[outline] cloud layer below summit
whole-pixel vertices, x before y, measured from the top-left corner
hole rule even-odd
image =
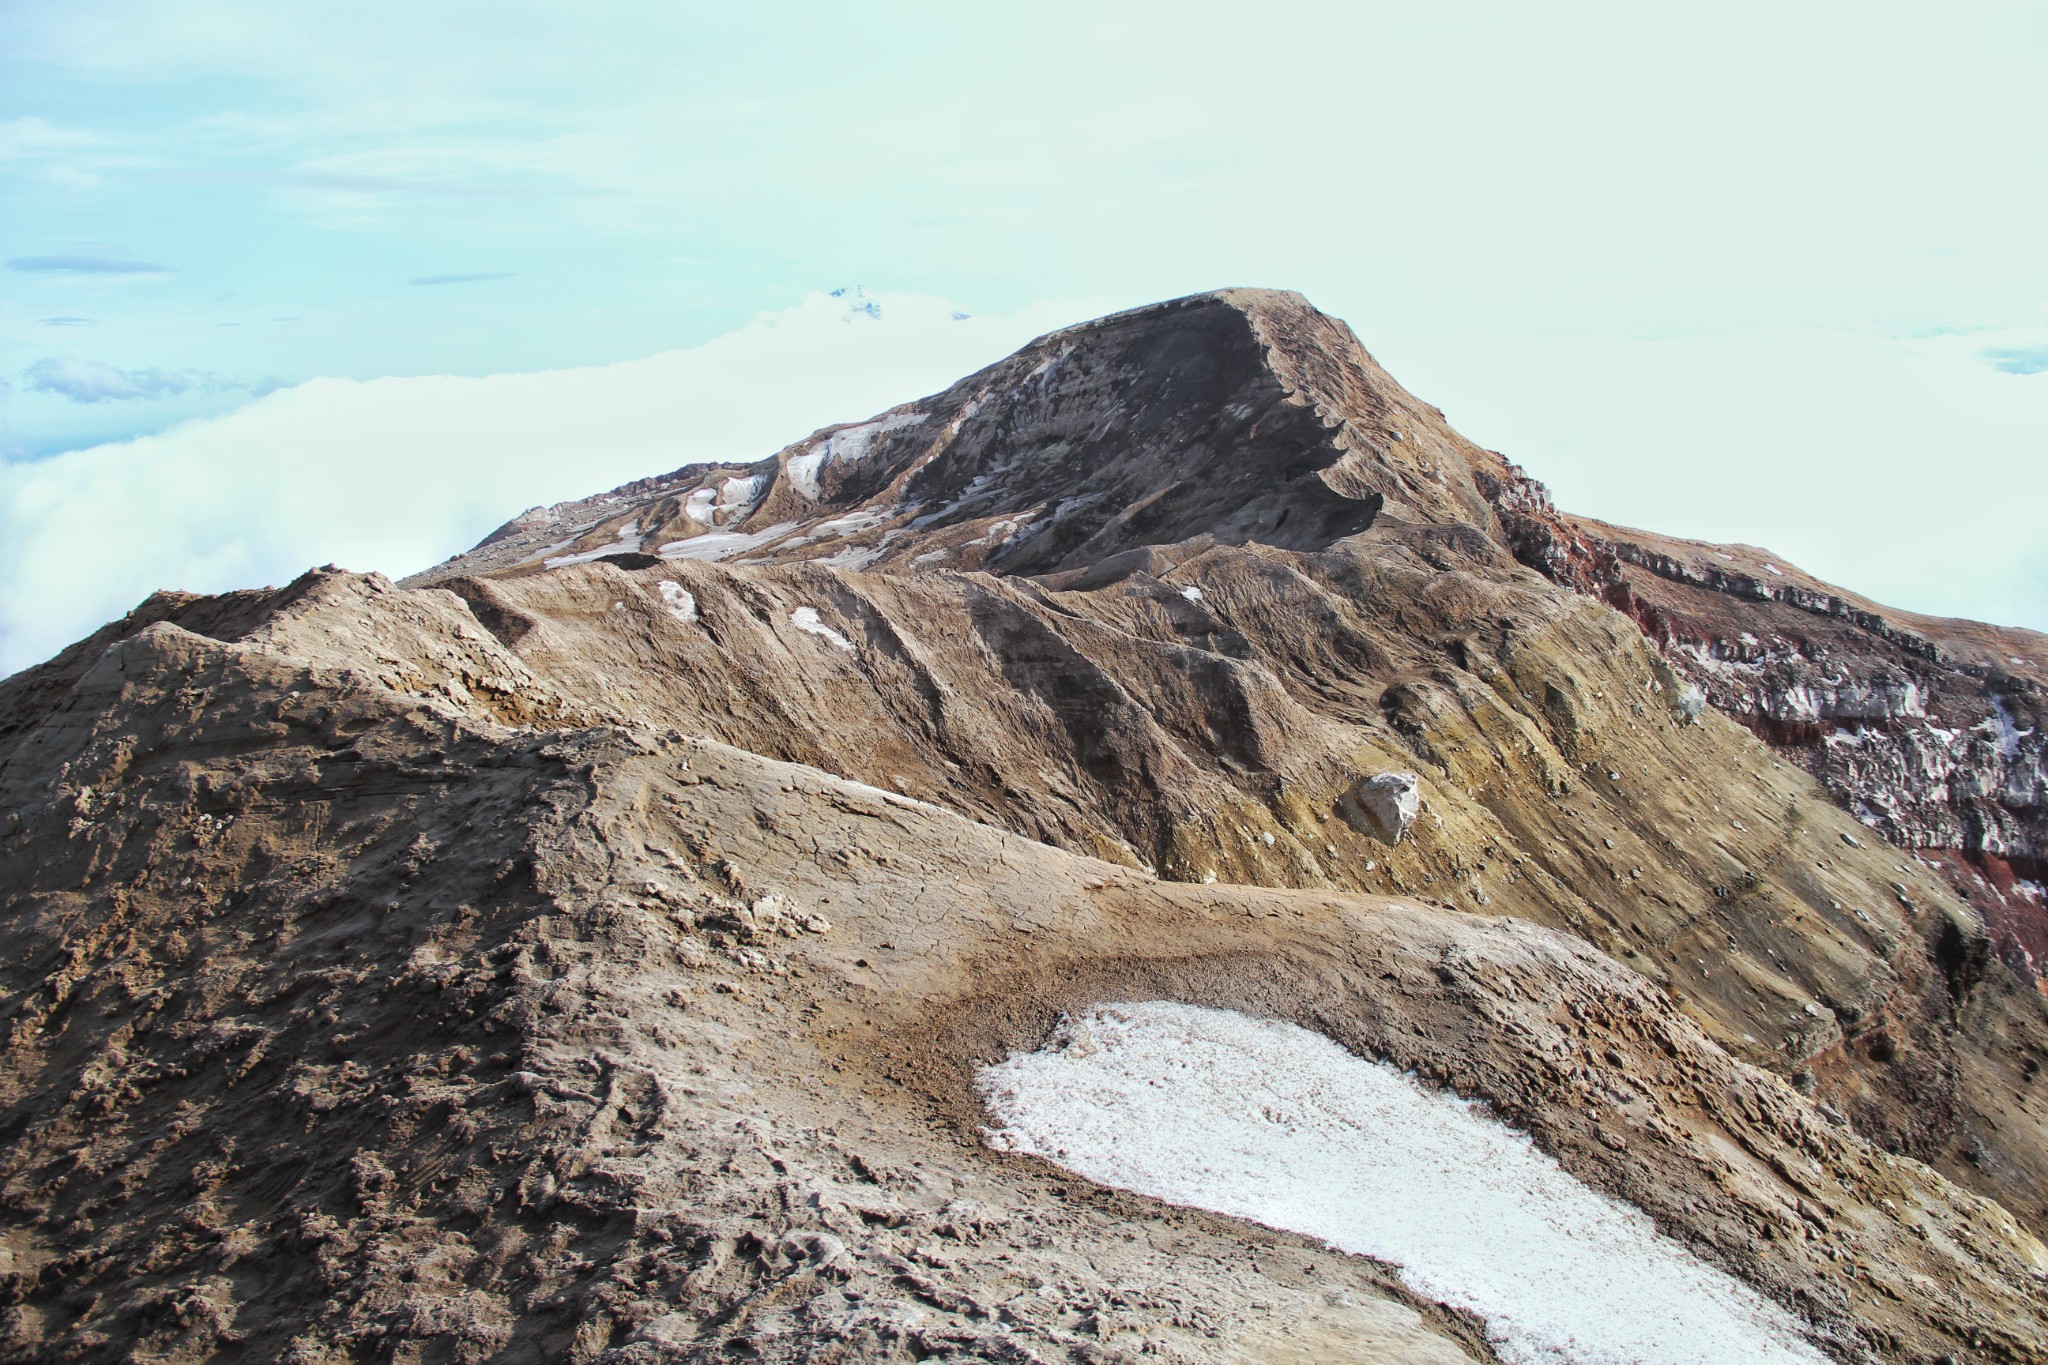
[[[696,460],[761,458],[823,425],[848,420],[938,389],[1070,319],[1041,309],[998,318],[961,317],[947,301],[908,296],[846,298],[820,293],[702,346],[609,366],[496,376],[315,380],[274,393],[223,416],[194,420],[161,433],[0,468],[0,675],[38,661],[161,588],[208,591],[283,582],[319,562],[403,575],[461,550],[528,505],[580,497]]]
[[[480,449],[537,450],[523,430],[492,438],[501,375],[638,374],[656,356],[729,351],[756,315],[837,283],[949,299],[987,318],[1076,318],[1226,284],[1295,288],[1350,323],[1406,384],[1549,481],[1572,508],[1673,533],[1758,542],[1822,575],[1901,606],[2048,627],[2048,538],[2032,525],[2048,418],[2048,179],[2037,175],[2048,9],[2011,0],[1674,6],[1571,0],[1559,4],[1223,3],[862,6],[365,0],[342,11],[239,0],[77,0],[0,10],[0,495],[8,498],[0,591],[26,591],[20,566],[57,545],[98,547],[60,603],[6,606],[0,660],[15,664],[159,584],[221,586],[289,571],[242,541],[302,535],[285,511],[327,451],[478,503],[448,514],[329,494],[306,551],[396,569],[452,550],[491,509],[589,491],[614,475],[556,478],[645,407],[568,414],[560,380],[525,380],[561,451],[489,460]],[[779,393],[789,413],[746,437],[761,452],[827,418],[857,417],[941,381],[920,370],[861,393],[772,359],[728,392],[736,409]],[[712,403],[603,450],[663,450],[734,420]],[[150,492],[173,469],[210,498],[200,507]],[[390,417],[401,396],[437,414],[413,428]],[[122,521],[124,497],[158,510]]]
[[[761,458],[827,424],[858,419],[933,391],[1093,309],[1042,305],[997,317],[965,317],[946,299],[821,292],[699,347],[608,366],[493,376],[314,380],[161,433],[0,468],[0,674],[34,663],[160,588],[206,591],[282,582],[321,561],[403,575],[464,549],[525,506],[576,498],[697,460]],[[1375,352],[1411,390],[1443,406],[1456,427],[1523,462],[1572,510],[1672,534],[1764,545],[1788,561],[1893,606],[2048,626],[2048,556],[2039,533],[2037,452],[2048,447],[2048,414],[2022,377],[1986,369],[1958,338],[1856,343],[1809,332],[1775,337],[1771,346],[1588,339],[1475,346],[1469,338],[1391,334]],[[1599,410],[1582,407],[1580,376],[1601,375]]]

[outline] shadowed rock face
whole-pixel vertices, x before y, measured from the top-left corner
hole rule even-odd
[[[743,466],[689,469],[514,520],[475,550],[405,584],[323,569],[276,593],[160,597],[44,666],[0,683],[1,1280],[7,1352],[66,1358],[541,1359],[1487,1360],[1482,1329],[1408,1292],[1390,1271],[1287,1236],[1098,1189],[980,1143],[973,1071],[1101,1001],[1171,998],[1290,1019],[1493,1105],[1569,1168],[1790,1309],[1842,1360],[2035,1359],[2047,1331],[2048,1005],[1944,874],[1861,821],[1821,756],[1897,742],[1909,684],[1930,725],[1953,729],[1940,679],[2027,654],[2025,634],[1731,591],[1638,566],[1618,531],[1576,521],[1383,374],[1345,328],[1292,295],[1228,290],[1062,331],[946,391]],[[1786,642],[1800,619],[1808,678],[1735,690],[1708,641]],[[2006,793],[2038,738],[1998,731],[1999,769],[1965,745],[1941,780]],[[1413,776],[1389,806],[1401,838],[1364,801],[1384,775]],[[1995,685],[2008,707],[2035,674],[2014,663]],[[1760,722],[1811,709],[1815,733]]]

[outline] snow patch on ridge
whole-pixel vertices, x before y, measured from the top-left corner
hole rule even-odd
[[[814,607],[805,606],[794,609],[790,616],[790,623],[799,630],[819,637],[841,650],[851,653],[855,647],[846,636],[823,623],[818,612]]]
[[[685,625],[698,621],[698,610],[694,595],[672,580],[661,580],[656,586],[670,614]]]
[[[592,561],[602,557],[637,550],[640,533],[638,519],[623,525],[617,532],[615,542],[577,553],[554,555],[543,560],[543,568],[553,569]]]
[[[899,428],[924,423],[926,415],[920,412],[900,412],[886,415],[863,424],[843,428],[820,439],[801,454],[791,457],[783,467],[793,488],[813,503],[823,500],[819,476],[828,464],[856,464],[870,454],[877,438]]]
[[[714,508],[718,495],[718,490],[708,487],[694,489],[688,496],[683,507],[684,516],[690,521],[709,526],[714,521]]]
[[[763,546],[788,534],[796,528],[796,522],[784,522],[751,533],[716,531],[662,544],[656,551],[661,558],[721,561],[733,555]]]
[[[1710,1365],[1739,1360],[1764,1365],[1822,1365],[1789,1314],[1657,1232],[1647,1215],[1585,1186],[1481,1106],[1429,1089],[1389,1065],[1355,1057],[1328,1038],[1288,1024],[1168,1001],[1101,1007],[1065,1024],[1047,1047],[983,1069],[977,1082],[995,1124],[986,1137],[998,1149],[1036,1154],[1098,1182],[1327,1240],[1335,1249],[1394,1262],[1416,1292],[1479,1313],[1502,1359],[1518,1365]]]
[[[741,519],[760,501],[768,480],[762,475],[728,477],[720,484],[713,518],[728,522]]]

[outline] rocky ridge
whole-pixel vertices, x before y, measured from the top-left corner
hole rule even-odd
[[[1598,597],[1628,614],[1711,704],[1814,773],[1843,806],[1892,844],[1939,855],[1951,881],[1985,918],[2007,963],[2028,976],[2048,947],[2048,893],[2043,887],[2048,822],[2048,638],[2032,631],[1923,617],[1890,609],[1820,582],[1762,550],[1675,540],[1557,512],[1542,487],[1517,468],[1508,465],[1485,482],[1519,557],[1554,580]]]
[[[1386,376],[1343,327],[1292,295],[1227,290],[1059,332],[947,391],[745,465],[694,468],[515,520],[472,552],[404,584],[327,569],[278,591],[157,599],[45,665],[0,683],[0,861],[7,930],[0,1288],[10,1352],[59,1358],[528,1359],[1489,1360],[1483,1326],[1413,1296],[1389,1269],[1247,1225],[1100,1189],[980,1142],[972,1072],[1094,1002],[1169,997],[1291,1019],[1490,1104],[1573,1171],[1794,1311],[1839,1360],[2036,1359],[2047,1328],[2047,1005],[1945,873],[1845,811],[1794,741],[1700,707],[1701,667],[1585,566],[1623,558]],[[2006,634],[1948,623],[1936,650],[2005,647]]]

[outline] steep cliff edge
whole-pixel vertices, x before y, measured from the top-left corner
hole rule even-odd
[[[2048,1005],[1940,873],[1842,809],[1827,781],[1689,693],[1686,652],[1611,594],[1599,538],[1393,383],[1343,326],[1288,294],[1227,290],[1062,331],[946,391],[743,465],[692,468],[516,519],[475,550],[405,584],[324,569],[276,592],[157,599],[47,664],[0,683],[0,886],[5,888],[0,1290],[8,1350],[57,1358],[561,1359],[1488,1360],[1484,1326],[1413,1293],[1391,1270],[1294,1237],[1097,1188],[981,1143],[972,1073],[1095,1003],[1165,997],[1293,1020],[1493,1107],[1575,1174],[1784,1306],[1839,1360],[2036,1359],[2048,1325]]]
[[[2048,893],[2043,887],[2048,820],[2048,637],[2032,631],[1920,616],[1879,605],[1812,578],[1764,550],[1677,540],[1557,512],[1539,483],[1504,462],[1483,481],[1523,562],[1626,613],[1714,707],[1756,732],[1780,753],[1814,773],[1837,801],[1890,843],[1940,858],[1953,885],[1977,907],[2006,962],[2027,976],[2048,949]]]

